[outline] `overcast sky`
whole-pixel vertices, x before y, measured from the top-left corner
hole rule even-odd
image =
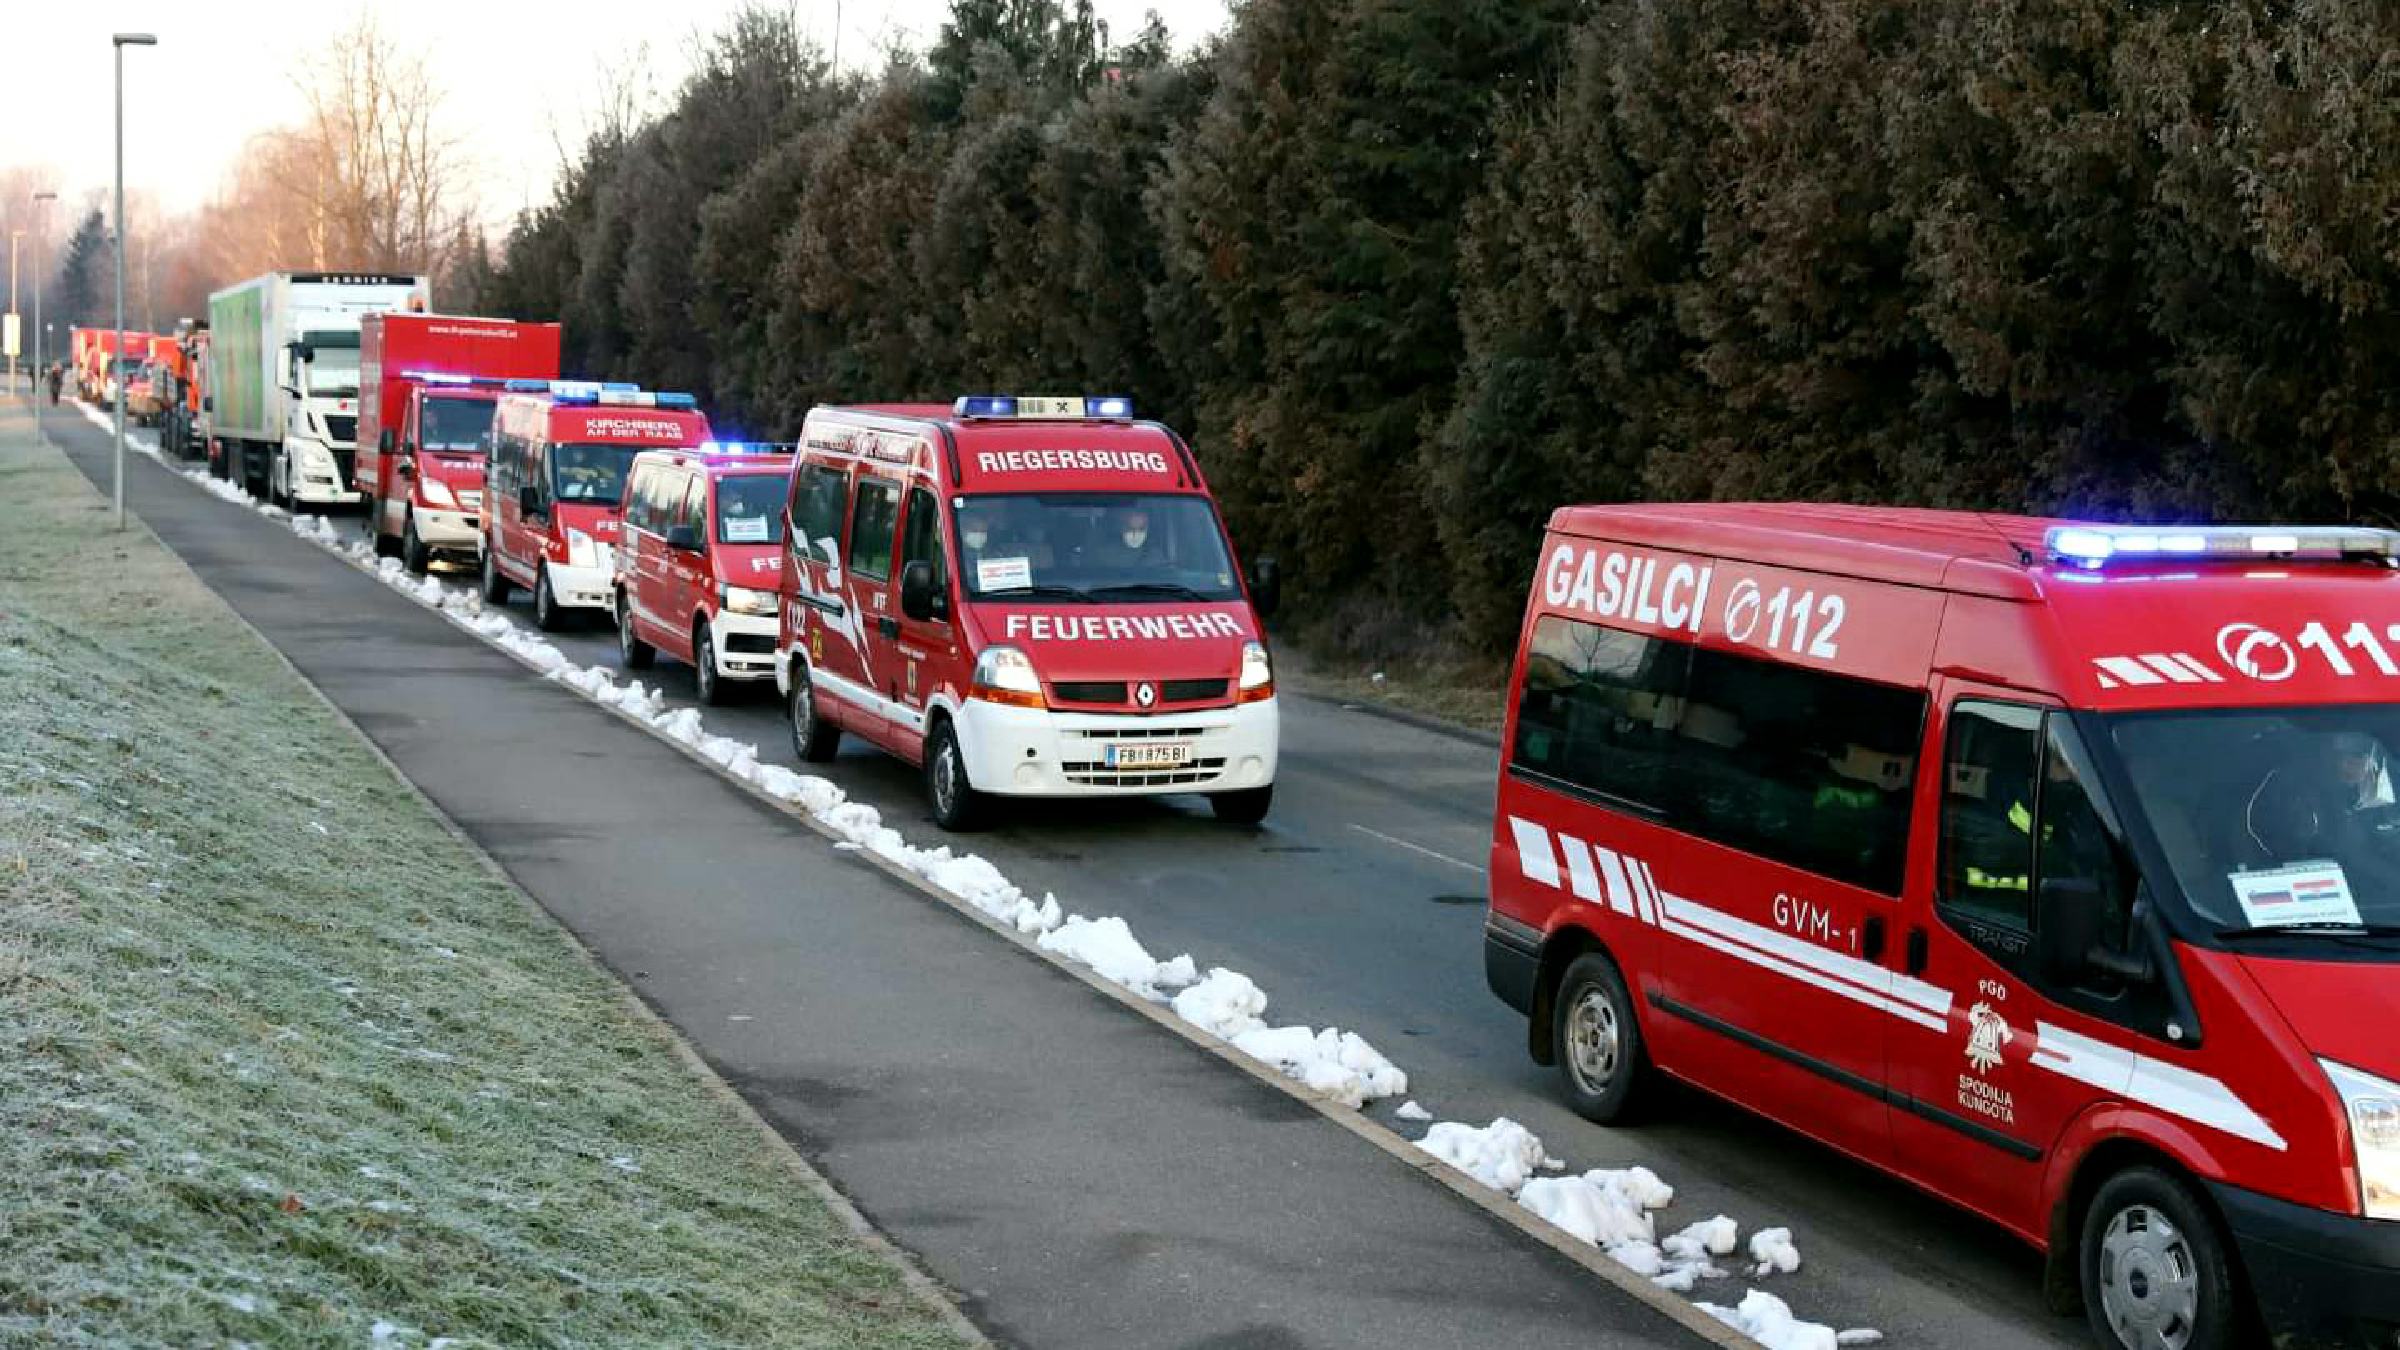
[[[252,0],[27,0],[0,18],[0,80],[8,92],[0,125],[0,166],[55,165],[68,200],[111,183],[111,32],[153,32],[157,48],[126,48],[126,175],[129,192],[148,188],[170,212],[187,210],[208,198],[250,135],[300,116],[294,79],[312,43],[344,27],[364,7],[399,46],[430,54],[453,129],[467,135],[487,219],[500,223],[522,206],[545,199],[557,165],[556,143],[575,144],[597,106],[597,72],[624,67],[646,52],[645,78],[661,101],[682,81],[695,35],[716,30],[740,0],[415,0],[398,3],[334,0],[305,4]],[[949,9],[948,0],[841,0],[840,59],[846,68],[873,68],[887,44],[929,45]],[[1224,26],[1227,0],[1095,0],[1114,36],[1129,37],[1153,8],[1165,19],[1179,48],[1187,48]],[[830,50],[836,34],[835,0],[793,0],[807,30]],[[16,114],[39,108],[32,126]]]

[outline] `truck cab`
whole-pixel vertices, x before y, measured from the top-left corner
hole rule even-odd
[[[359,334],[353,329],[307,329],[286,347],[280,369],[286,412],[281,445],[273,459],[269,484],[269,499],[293,506],[349,505],[365,499],[354,485],[359,391]]]
[[[422,574],[437,555],[473,558],[481,549],[485,462],[498,401],[510,378],[547,380],[558,371],[560,326],[495,319],[419,314],[370,314],[360,321],[360,419],[355,484],[368,501],[367,526],[380,554],[399,554],[409,571]]]
[[[696,447],[710,439],[709,427],[690,393],[640,391],[631,385],[568,381],[514,380],[500,397],[494,418],[483,524],[481,591],[486,604],[503,604],[516,586],[533,592],[536,623],[547,632],[564,628],[576,611],[605,615],[613,612],[621,501],[634,458],[646,449]]]

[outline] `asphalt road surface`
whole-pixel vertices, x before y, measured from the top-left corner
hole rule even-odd
[[[1271,996],[1270,1020],[1337,1024],[1361,1033],[1409,1072],[1414,1096],[1441,1118],[1481,1124],[1503,1114],[1526,1125],[1575,1168],[1647,1165],[1679,1191],[1661,1231],[1722,1213],[1753,1229],[1789,1225],[1806,1261],[1801,1272],[1765,1284],[1810,1320],[1883,1329],[1890,1344],[1959,1350],[2086,1343],[2081,1323],[2045,1311],[2036,1256],[2000,1231],[1744,1111],[1697,1094],[1678,1093],[1637,1128],[1601,1129],[1560,1106],[1550,1073],[1526,1058],[1523,1019],[1492,997],[1482,978],[1481,931],[1497,754],[1489,739],[1425,728],[1286,690],[1275,810],[1258,829],[1220,825],[1200,798],[1009,806],[996,829],[954,841],[986,856],[1030,893],[1053,892],[1070,912],[1122,915],[1156,956],[1189,951],[1202,968],[1221,964],[1248,974]],[[918,772],[851,740],[834,765],[801,767],[830,777],[917,843],[943,842],[925,812]],[[795,764],[772,684],[705,715],[711,731],[757,744],[764,762]],[[617,667],[614,633],[600,619],[551,638],[577,663]],[[106,436],[77,417],[59,440],[104,485]],[[651,670],[620,674],[664,689],[671,705],[695,702],[689,669],[662,656]],[[1739,1278],[1703,1284],[1696,1296],[1732,1304],[1745,1286]],[[142,461],[134,500],[173,487]],[[512,606],[530,628],[530,603],[520,595]]]

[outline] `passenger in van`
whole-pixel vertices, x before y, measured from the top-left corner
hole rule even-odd
[[[1090,561],[1094,567],[1111,571],[1140,572],[1155,552],[1151,542],[1149,517],[1146,511],[1137,507],[1120,507],[1111,511],[1101,537],[1094,543]]]

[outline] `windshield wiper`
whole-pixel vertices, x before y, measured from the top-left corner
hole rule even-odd
[[[1122,593],[1166,596],[1179,599],[1206,602],[1213,598],[1191,587],[1177,583],[1155,582],[1139,582],[1110,585],[1092,588],[1094,594],[1113,594]]]
[[[2216,934],[2220,940],[2237,941],[2274,935],[2297,934],[2340,938],[2349,937],[2400,938],[2400,925],[2363,923],[2312,922],[2305,923],[2222,929]]]
[[[1093,595],[1079,588],[1053,583],[1031,583],[1026,585],[982,590],[978,592],[978,599],[991,599],[1003,597],[1028,596],[1069,599],[1083,603],[1094,603]]]

